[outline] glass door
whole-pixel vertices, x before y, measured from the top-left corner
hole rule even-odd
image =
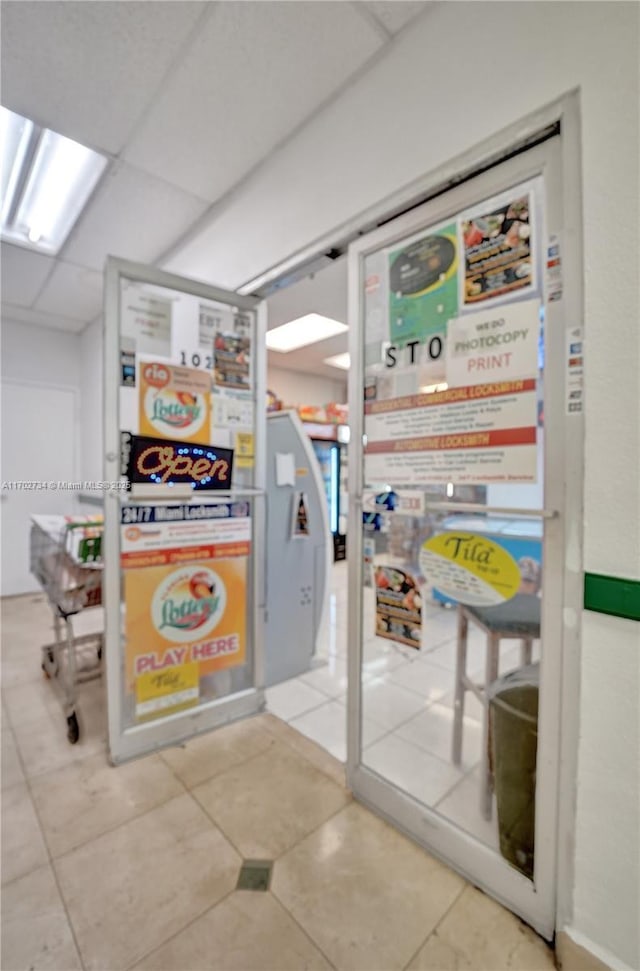
[[[350,250],[351,348],[350,412],[352,424],[350,479],[350,519],[350,657],[348,777],[355,794],[550,937],[553,932],[559,709],[565,567],[564,507],[567,472],[564,444],[582,392],[572,397],[566,374],[581,372],[581,343],[564,322],[561,292],[549,253],[563,226],[559,135],[361,238]],[[371,543],[371,521],[377,522],[385,544]]]
[[[107,265],[105,331],[105,481],[120,481],[105,499],[105,625],[110,755],[116,763],[261,710],[263,703],[262,639],[265,601],[264,414],[264,315],[259,301],[112,258]]]

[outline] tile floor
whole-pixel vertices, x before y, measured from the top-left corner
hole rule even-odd
[[[363,763],[495,849],[499,848],[496,807],[490,822],[480,814],[480,758],[483,708],[473,695],[466,693],[462,764],[459,768],[451,763],[454,678],[456,651],[456,612],[435,604],[423,606],[423,642],[420,652],[374,635],[374,591],[364,590],[364,616],[371,621],[363,636]],[[347,628],[347,563],[341,562],[333,565],[328,615],[318,643],[316,665],[311,671],[267,690],[267,709],[345,763],[346,756]],[[481,632],[469,629],[468,666],[476,682],[484,681],[485,639]],[[501,644],[500,675],[519,666],[519,646],[514,640]],[[538,644],[534,646],[534,658],[538,656]]]
[[[554,967],[552,951],[521,922],[353,800],[344,786],[344,769],[335,757],[268,712],[116,769],[107,764],[101,682],[81,686],[82,734],[79,745],[69,746],[57,701],[39,669],[39,645],[49,638],[49,612],[41,597],[24,597],[2,602],[2,936],[0,965],[4,971],[94,969],[98,971],[197,971],[201,969],[281,971],[307,969],[455,969],[545,971]],[[280,693],[292,725],[314,711],[318,726],[324,716],[329,748],[340,745],[335,716],[342,710],[344,665],[337,663]],[[413,744],[418,757],[437,758],[401,736],[393,701],[376,706],[367,737],[372,752]],[[268,892],[236,891],[240,865],[246,857],[275,860]],[[372,689],[378,676],[406,691],[405,682],[390,679],[406,662],[386,662],[371,674]],[[334,630],[335,658],[343,657],[344,635]],[[450,800],[472,781],[470,774],[444,798]],[[439,704],[448,684],[433,687]],[[425,717],[431,706],[420,706],[413,718]]]

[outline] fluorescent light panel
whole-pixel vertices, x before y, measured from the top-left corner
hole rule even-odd
[[[324,363],[332,367],[339,368],[345,370],[349,370],[350,366],[350,355],[348,351],[344,353],[338,354],[324,359]]]
[[[37,128],[33,122],[0,106],[1,184],[2,188],[1,233],[3,239],[50,254],[57,253],[70,232],[107,165],[107,158],[80,144],[48,129]]]
[[[315,313],[311,313],[286,323],[267,332],[266,343],[268,349],[282,353],[286,353],[327,339],[347,331],[348,327],[344,324],[336,320]]]

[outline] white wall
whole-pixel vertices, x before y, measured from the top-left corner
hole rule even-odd
[[[347,391],[346,382],[331,379],[306,373],[269,367],[267,377],[267,388],[272,391],[287,405],[296,406],[300,404],[315,405],[325,405],[330,402],[343,403],[347,402]]]
[[[43,385],[59,385],[79,390],[80,358],[80,341],[78,335],[2,318],[0,334],[2,350],[1,361],[1,373],[3,378],[18,381],[22,380]]]
[[[584,482],[584,569],[634,578],[640,576],[638,549],[639,478],[635,454],[639,438],[638,266],[640,262],[638,224],[638,4],[613,2],[495,3],[440,3],[389,46],[388,54],[276,153],[228,204],[215,225],[209,259],[224,286],[236,286],[389,195],[565,93],[579,88],[582,144],[586,366],[586,462]],[[638,776],[633,739],[637,740],[638,652],[630,647],[638,629],[613,618],[583,612],[582,629],[580,732],[573,925],[615,962],[638,968]],[[618,769],[614,797],[597,780],[603,765]]]
[[[82,479],[102,482],[104,474],[103,389],[104,382],[103,373],[103,325],[100,319],[86,327],[80,336],[81,377],[80,381],[82,400],[81,443],[81,459]]]

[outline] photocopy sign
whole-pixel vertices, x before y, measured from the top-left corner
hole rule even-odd
[[[450,321],[448,327],[446,350],[446,374],[449,387],[458,387],[498,381],[506,379],[535,378],[537,374],[539,323],[539,304],[537,299],[525,302],[502,306],[496,309],[467,315]]]

